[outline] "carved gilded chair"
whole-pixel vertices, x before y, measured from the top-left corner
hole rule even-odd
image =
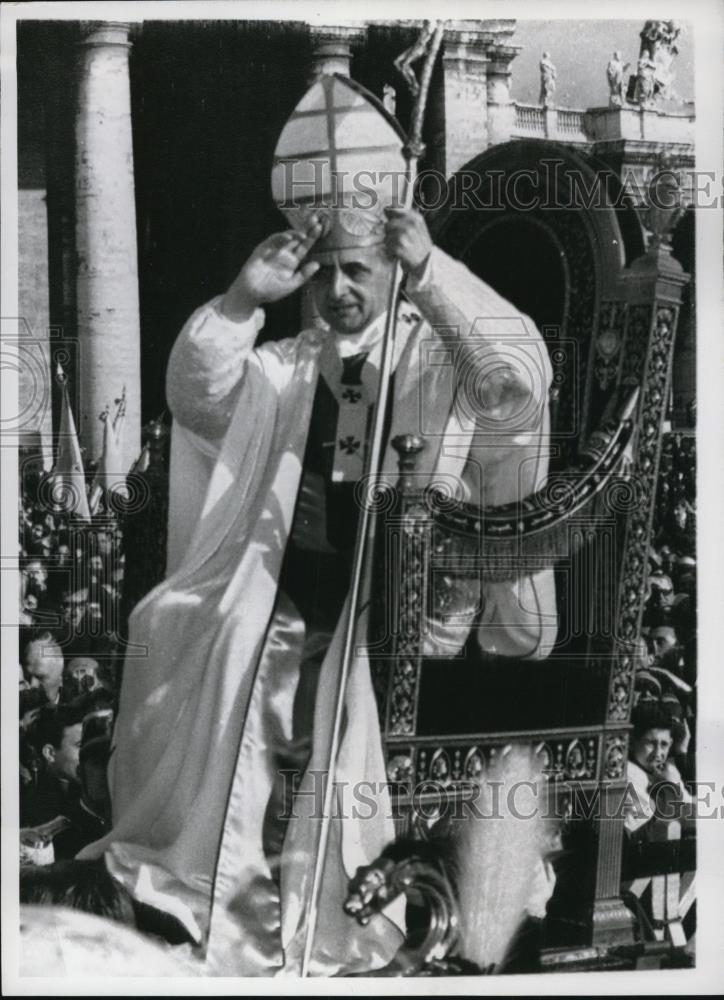
[[[457,177],[451,180],[449,205],[431,222],[437,241],[536,321],[546,340],[554,373],[551,395],[551,472],[547,488],[517,506],[480,511],[419,493],[414,473],[419,442],[412,436],[397,440],[401,470],[396,505],[385,518],[386,544],[399,561],[399,586],[392,587],[392,648],[373,668],[389,778],[393,788],[400,836],[425,837],[425,828],[412,806],[412,792],[426,782],[443,786],[449,800],[484,775],[509,743],[538,747],[559,813],[573,812],[567,827],[567,847],[548,909],[545,948],[549,968],[564,967],[572,954],[600,957],[633,946],[633,915],[621,899],[622,812],[637,640],[640,634],[653,506],[675,331],[687,276],[670,252],[670,230],[680,218],[679,201],[667,214],[649,203],[627,204],[613,174],[563,146],[541,141],[517,141],[494,147],[464,168],[479,177],[478,202],[464,201]],[[425,614],[445,597],[445,580],[458,552],[460,575],[473,563],[482,576],[523,573],[530,559],[555,566],[559,627],[557,643],[547,661],[530,663],[508,659],[484,663],[470,650],[452,665],[422,655]],[[522,212],[508,197],[512,187],[499,181],[525,169],[538,179],[537,206]],[[437,917],[437,926],[450,952],[449,927]],[[589,193],[587,208],[575,201],[582,184]]]

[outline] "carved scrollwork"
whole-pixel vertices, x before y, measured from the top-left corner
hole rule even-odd
[[[387,763],[386,773],[389,781],[395,784],[401,784],[410,782],[413,776],[413,762],[411,754],[398,754],[391,756]]]
[[[607,302],[602,306],[600,324],[600,330],[595,344],[594,377],[599,389],[605,392],[616,379],[618,368],[621,358],[621,350],[623,343],[623,336],[625,312],[624,306],[619,303]]]
[[[608,711],[608,720],[623,721],[627,719],[633,697],[634,659],[630,651],[637,637],[643,602],[643,584],[653,507],[666,385],[677,313],[676,306],[660,305],[656,309],[654,325],[645,371],[642,380],[642,401],[640,413],[640,429],[634,474],[642,498],[629,513],[621,576],[616,633],[619,649],[611,674]],[[636,322],[644,322],[642,312]],[[640,311],[649,307],[634,307]]]
[[[613,734],[606,737],[603,759],[603,775],[606,780],[617,780],[623,777],[627,755],[627,738],[626,734],[621,733],[619,734]]]
[[[566,771],[571,777],[576,778],[585,777],[587,769],[587,763],[584,749],[580,741],[576,739],[571,742],[566,753],[565,762],[565,767]]]
[[[460,939],[460,919],[457,902],[450,880],[438,866],[413,855],[396,863],[384,856],[369,866],[359,869],[351,883],[349,893],[344,905],[345,912],[364,925],[371,917],[401,895],[423,901],[428,914],[428,923],[421,941],[417,944],[406,941],[388,966],[376,972],[367,971],[359,975],[383,977],[469,973],[478,974],[482,971],[473,964],[460,958],[450,957],[457,947]]]
[[[434,744],[417,748],[414,779],[418,786],[429,785],[447,793],[468,788],[471,783],[480,783],[507,745],[504,741],[483,747],[475,743]],[[584,733],[544,739],[539,745],[537,751],[543,765],[543,771],[550,780],[594,780],[598,777],[599,754],[598,738]]]
[[[649,305],[640,304],[629,306],[626,323],[625,346],[621,376],[621,385],[626,386],[637,386],[641,384],[649,332],[651,316],[651,309]]]

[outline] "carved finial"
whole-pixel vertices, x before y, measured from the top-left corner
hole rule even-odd
[[[686,205],[682,188],[682,176],[674,158],[669,152],[664,151],[659,156],[647,180],[646,197],[646,205],[639,213],[648,237],[648,251],[655,251],[660,248],[667,252],[671,250],[671,237],[674,229],[686,210]]]
[[[392,439],[392,444],[399,456],[401,462],[411,457],[413,458],[424,449],[425,444],[419,436],[411,434],[401,434]]]
[[[398,455],[398,467],[400,474],[400,480],[398,487],[403,495],[412,492],[415,487],[415,483],[411,477],[417,464],[417,458],[424,448],[425,444],[420,437],[412,434],[403,434],[392,439],[392,445]]]

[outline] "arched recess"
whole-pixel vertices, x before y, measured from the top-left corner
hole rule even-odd
[[[603,344],[599,344],[598,331],[615,323],[613,304],[621,298],[621,277],[627,263],[644,252],[641,227],[615,174],[559,143],[537,140],[517,140],[494,146],[468,163],[450,180],[445,205],[433,214],[431,224],[438,245],[459,259],[537,322],[548,345],[555,374],[551,395],[554,465],[566,466],[582,431],[594,426],[609,395],[595,391],[596,365],[604,388],[615,379],[600,370],[602,365],[610,369],[622,359],[623,330]]]

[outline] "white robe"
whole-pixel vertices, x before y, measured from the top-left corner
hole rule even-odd
[[[169,365],[168,396],[174,419],[167,579],[141,601],[130,618],[130,641],[147,648],[147,655],[126,662],[110,772],[114,829],[84,852],[85,858],[105,855],[108,868],[139,899],[175,915],[204,946],[208,973],[227,975],[298,974],[317,820],[308,814],[314,800],[300,795],[298,815],[290,821],[282,859],[280,897],[273,888],[262,846],[262,819],[274,776],[269,724],[292,715],[294,660],[279,653],[299,640],[294,624],[273,618],[281,565],[292,522],[322,350],[335,334],[313,328],[286,340],[253,347],[263,314],[237,325],[222,317],[216,300],[194,313],[179,337]],[[428,444],[419,461],[421,475],[462,479],[469,499],[489,505],[521,498],[543,485],[547,469],[547,394],[551,375],[546,348],[533,324],[457,262],[435,249],[423,281],[409,285],[408,294],[425,319],[408,337],[397,364],[391,436],[418,432]],[[380,915],[364,930],[340,911],[348,877],[376,857],[393,836],[379,726],[366,656],[356,656],[346,696],[347,720],[335,777],[342,782],[379,782],[376,815],[361,819],[348,816],[332,823],[312,970],[319,974],[377,968],[389,961],[402,940],[393,923]],[[555,604],[552,574],[546,570],[517,583],[489,585],[479,636],[484,649],[545,658],[555,639]],[[325,763],[345,612],[322,666],[315,711],[312,757],[305,781]],[[382,471],[392,484],[397,480],[397,454],[388,446]]]

